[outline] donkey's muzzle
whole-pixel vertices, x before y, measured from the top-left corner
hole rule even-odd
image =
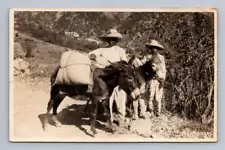
[[[137,88],[133,90],[131,94],[131,96],[134,100],[140,97],[141,93],[139,88]]]

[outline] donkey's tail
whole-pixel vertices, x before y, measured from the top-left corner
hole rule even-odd
[[[57,65],[55,69],[53,71],[50,78],[51,85],[53,85],[56,79],[58,72],[60,68],[60,65]]]

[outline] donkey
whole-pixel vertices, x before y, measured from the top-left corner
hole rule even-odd
[[[132,73],[133,71],[135,75],[135,79],[138,85],[139,90],[139,94],[137,98],[136,96],[136,99],[140,98],[146,95],[146,83],[150,81],[149,80],[155,76],[155,71],[153,69],[152,65],[152,61],[150,61],[150,60],[143,64],[138,64],[138,58],[134,55],[133,54],[128,63],[128,64],[133,66]],[[109,113],[110,118],[109,123],[112,124],[114,120],[113,117],[113,99],[110,99],[108,104],[109,108],[108,107],[110,115]],[[89,99],[86,104],[86,106],[84,112],[87,112],[88,108],[88,106],[91,100]],[[129,101],[128,104],[130,104],[129,107],[131,107],[132,101]],[[127,99],[130,100],[130,97]],[[133,73],[129,74],[132,75],[132,74]]]
[[[56,77],[59,69],[60,69],[59,65],[58,67],[56,67],[51,76],[51,84],[50,99],[48,103],[47,109],[47,113],[46,117],[50,112],[53,107],[53,114],[52,119],[55,123],[56,127],[59,123],[56,117],[57,113],[57,109],[60,104],[66,96],[72,97],[78,95],[83,95],[89,97],[91,102],[92,102],[91,108],[91,115],[90,119],[91,123],[91,130],[95,136],[96,132],[95,125],[96,117],[97,113],[98,103],[102,98],[98,96],[102,94],[98,92],[102,92],[98,89],[99,83],[94,81],[93,86],[93,93],[88,92],[88,85],[86,84],[83,85],[79,84],[69,84],[71,85],[65,84],[59,84],[55,82]],[[139,94],[138,81],[136,77],[136,73],[132,65],[124,61],[119,61],[121,62],[112,63],[108,66],[101,70],[105,73],[102,77],[107,86],[108,97],[103,100],[107,101],[108,100],[112,93],[114,88],[119,85],[134,101],[138,96]],[[48,118],[45,118],[45,122],[43,128],[45,131],[45,126],[47,119]],[[110,122],[109,128],[111,131],[112,125]],[[97,71],[97,69],[101,69],[102,68],[98,68],[93,71]]]

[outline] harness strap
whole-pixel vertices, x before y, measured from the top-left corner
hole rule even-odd
[[[70,66],[82,65],[86,65],[91,66],[91,64],[83,63],[78,63],[74,64],[67,65],[64,67],[59,67],[62,68],[66,68]]]

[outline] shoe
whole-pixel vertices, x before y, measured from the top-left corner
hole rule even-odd
[[[145,119],[147,118],[146,115],[147,114],[142,114],[141,113],[140,118]]]
[[[138,120],[139,118],[139,116],[137,115],[133,115],[132,119],[134,120]]]
[[[157,113],[154,115],[157,117],[161,116]]]

